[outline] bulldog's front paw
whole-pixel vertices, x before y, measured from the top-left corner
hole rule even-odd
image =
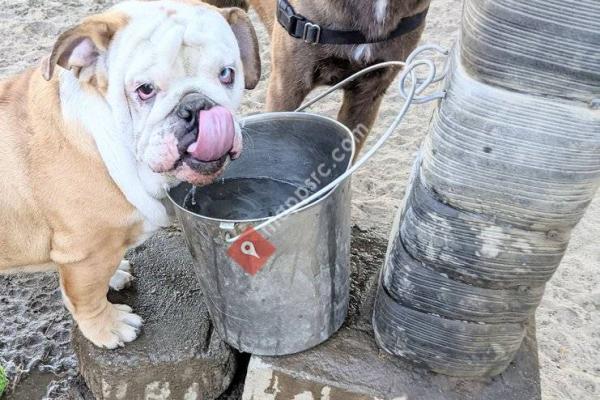
[[[125,260],[122,260],[117,270],[111,279],[110,278],[109,287],[112,289],[118,291],[129,287],[134,279],[133,275],[130,273],[131,267],[129,261]]]
[[[98,316],[89,319],[77,320],[79,328],[85,337],[97,346],[109,349],[113,349],[124,346],[125,343],[130,342],[136,339],[143,322],[142,318],[132,312],[131,307],[121,304],[109,304],[105,308]]]

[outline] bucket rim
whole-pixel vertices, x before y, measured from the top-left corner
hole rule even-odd
[[[352,165],[356,150],[356,144],[351,130],[345,125],[333,118],[314,113],[307,112],[283,111],[281,112],[268,112],[246,115],[239,120],[240,128],[243,128],[245,123],[249,121],[267,119],[281,117],[298,117],[303,118],[308,117],[320,119],[338,126],[347,136],[350,140],[352,147],[348,163],[342,174],[346,172]],[[167,197],[174,206],[181,211],[192,216],[213,222],[229,224],[237,224],[260,223],[273,218],[273,216],[268,216],[260,218],[248,219],[223,219],[211,217],[195,213],[178,204],[172,197],[170,191],[187,182],[180,182],[179,184],[167,190],[166,193]],[[346,181],[343,181],[314,201],[292,212],[288,216],[294,215],[310,208],[324,201]]]

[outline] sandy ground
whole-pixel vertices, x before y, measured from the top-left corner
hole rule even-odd
[[[575,230],[568,253],[557,273],[547,286],[546,295],[537,313],[539,349],[543,397],[548,400],[600,398],[600,274],[596,273],[599,261],[598,240],[600,233],[600,198],[596,198],[585,218]],[[426,105],[413,108],[401,129],[367,166],[354,177],[353,220],[362,228],[373,228],[379,234],[387,236],[397,205],[403,194],[411,163],[421,140],[426,133],[433,105]],[[57,34],[85,15],[101,10],[113,3],[109,0],[56,1],[28,0],[0,0],[0,78],[15,73],[37,62],[48,50]],[[448,46],[456,39],[460,20],[461,0],[433,0],[423,41]],[[262,26],[258,25],[264,69],[263,80],[254,91],[248,92],[241,113],[260,112],[265,100],[266,82],[269,72],[269,57],[268,38]],[[370,142],[392,121],[401,104],[397,89],[392,87],[383,105],[378,123]],[[334,96],[316,107],[319,113],[334,115],[339,105],[339,96]],[[25,282],[12,279],[0,280],[0,292],[13,290]],[[13,313],[3,313],[1,322],[4,327],[21,317]],[[0,345],[0,360],[9,358],[8,350]],[[36,285],[37,280],[31,280],[29,285]],[[30,325],[21,324],[22,330]]]

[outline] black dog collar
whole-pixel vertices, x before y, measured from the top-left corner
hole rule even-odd
[[[366,38],[362,32],[358,31],[335,30],[324,28],[301,15],[296,13],[291,4],[286,0],[278,0],[277,19],[280,24],[288,33],[292,37],[303,40],[307,43],[314,44],[327,44],[346,45],[376,43],[392,39],[412,31],[418,27],[425,20],[428,10],[409,17],[403,18],[395,29],[385,38],[370,40]]]

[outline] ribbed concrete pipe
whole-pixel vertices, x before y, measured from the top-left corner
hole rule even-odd
[[[397,217],[379,287],[373,319],[377,341],[382,348],[444,374],[462,376],[490,376],[502,372],[513,358],[523,337],[525,325],[539,304],[545,284],[557,268],[567,248],[571,231],[582,217],[600,182],[600,3],[596,0],[529,0],[465,0],[461,38],[452,55],[450,72],[445,84],[448,95],[440,102],[416,165],[403,206]]]

